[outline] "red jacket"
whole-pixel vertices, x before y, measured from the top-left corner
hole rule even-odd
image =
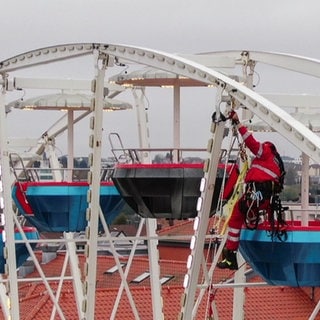
[[[251,132],[244,126],[240,126],[238,130],[242,136],[245,144],[255,156],[255,157],[252,161],[250,168],[247,173],[245,178],[245,182],[250,182],[254,181],[256,182],[273,181],[278,182],[281,172],[277,159],[273,150],[274,146],[268,142],[261,143],[254,138]]]

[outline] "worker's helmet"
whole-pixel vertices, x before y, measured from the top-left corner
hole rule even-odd
[[[271,149],[273,153],[277,152],[277,150],[275,146],[272,142],[268,141],[267,141],[263,143],[263,146],[265,146]]]

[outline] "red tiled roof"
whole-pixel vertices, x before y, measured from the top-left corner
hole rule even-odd
[[[264,287],[262,288],[250,288],[245,289],[246,295],[246,300],[244,308],[245,314],[245,319],[250,320],[268,319],[272,318],[277,319],[307,319],[315,306],[315,303],[300,289],[284,287]],[[30,295],[20,301],[24,316],[22,319],[49,319],[51,314],[53,304],[52,303],[47,292],[43,289],[42,293]],[[179,286],[164,286],[162,289],[162,295],[164,303],[163,308],[166,320],[172,319],[176,319],[180,311],[180,302],[183,289]],[[95,320],[107,319],[111,314],[118,288],[99,288],[96,292],[96,309]],[[152,319],[151,294],[149,286],[130,288],[140,319]],[[223,320],[232,319],[232,305],[233,301],[232,288],[226,289],[218,289],[215,294],[214,298],[217,308],[219,319]],[[67,319],[78,319],[74,296],[71,285],[69,282],[69,289],[64,288],[61,295],[60,305]],[[133,319],[132,311],[125,292],[123,292],[116,319]],[[197,318],[203,319],[210,310],[203,304],[201,304]],[[36,286],[44,288],[41,283]],[[320,315],[315,318],[320,320]],[[206,301],[207,297],[203,299]]]
[[[245,289],[246,298],[244,308],[246,320],[269,319],[308,319],[316,304],[304,290],[299,288],[279,287],[269,287],[251,287]],[[98,256],[96,303],[96,309],[95,320],[106,320],[111,314],[120,284],[120,278],[118,272],[112,274],[105,274],[106,270],[115,265],[113,257],[105,256]],[[43,283],[24,283],[20,285],[19,293],[20,297],[21,319],[25,320],[44,319],[50,319],[53,304]],[[180,309],[181,296],[183,292],[182,283],[186,268],[185,263],[174,261],[160,261],[161,275],[171,274],[176,277],[162,287],[163,309],[166,320],[177,319]],[[132,279],[148,269],[148,260],[144,258],[135,258],[128,276],[129,286],[139,314],[140,319],[152,320],[150,281],[146,280],[139,284],[129,283]],[[215,291],[214,298],[220,320],[228,320],[232,318],[233,288],[220,288]],[[61,292],[59,304],[67,320],[78,319],[74,294],[71,281],[64,281]],[[60,252],[56,258],[47,264],[42,266],[44,272],[48,277],[60,274],[65,255]],[[116,319],[134,319],[132,311],[125,291],[123,291]],[[214,283],[220,282],[225,279],[233,276],[233,272],[219,269],[214,272]],[[209,297],[205,296],[200,305],[197,318],[204,319],[209,310],[206,303]],[[52,290],[57,293],[58,281],[50,283]],[[84,257],[80,256],[80,265],[84,261]],[[249,281],[262,281],[257,277]],[[37,271],[29,276],[37,277]],[[60,319],[57,315],[54,319]],[[320,319],[319,315],[316,319]]]
[[[194,235],[193,226],[194,221],[192,220],[175,220],[173,225],[171,226],[166,224],[162,222],[161,225],[163,226],[158,232],[159,235],[177,236],[178,235]],[[209,219],[209,221],[207,231],[208,235],[209,234],[211,229],[214,228],[215,224],[218,220],[219,219],[214,216]]]
[[[311,288],[298,288],[268,286],[264,287],[253,287],[245,288],[245,298],[244,311],[246,320],[281,319],[291,320],[308,319],[320,298],[320,289],[311,290]],[[98,256],[97,271],[95,320],[109,319],[121,282],[119,273],[107,274],[106,270],[116,265],[112,256]],[[186,261],[160,260],[160,276],[171,275],[175,277],[162,286],[163,310],[166,320],[177,319],[181,308],[181,297],[184,291],[182,285],[186,270]],[[43,282],[27,282],[19,284],[20,308],[21,320],[51,319],[53,304]],[[134,257],[127,279],[140,319],[152,320],[152,306],[150,282],[149,278],[140,283],[129,282],[142,273],[149,270],[148,258]],[[220,320],[232,320],[233,296],[233,288],[218,288],[208,298],[208,291],[200,304],[196,319],[205,319],[211,309],[207,302],[211,297],[216,306],[217,312]],[[65,280],[62,286],[59,304],[67,320],[78,319],[75,298],[71,280]],[[184,235],[193,234],[193,221],[175,221],[174,226],[166,226],[159,230],[160,235]],[[59,252],[54,260],[46,264],[41,264],[42,270],[47,277],[60,276],[66,253]],[[135,319],[125,291],[123,291],[119,305],[116,319]],[[228,270],[215,269],[213,276],[213,283],[220,283],[232,277],[235,273]],[[58,289],[58,281],[50,282],[50,286],[55,294]],[[78,255],[80,267],[84,265],[85,257],[82,255]],[[36,271],[26,277],[39,277],[38,272]],[[249,282],[262,281],[257,276],[249,280]],[[126,262],[128,258],[121,258],[120,262]],[[70,271],[67,267],[66,276],[70,276]],[[35,252],[40,260],[41,252]],[[212,228],[214,222],[211,222],[208,231]],[[57,314],[54,319],[61,319]],[[320,320],[320,314],[315,319]],[[4,319],[0,313],[0,320]]]

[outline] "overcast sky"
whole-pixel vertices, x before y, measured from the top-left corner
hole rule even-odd
[[[244,0],[226,0],[222,1],[208,0],[164,0],[160,1],[142,0],[32,0],[25,1],[16,0],[2,1],[1,36],[1,59],[6,58],[21,52],[60,43],[87,42],[122,43],[148,47],[170,52],[189,52],[234,49],[246,49],[288,52],[318,58],[320,53],[317,42],[317,34],[320,29],[319,11],[320,3],[316,0],[301,1],[297,0],[266,1]]]
[[[1,1],[0,61],[15,55],[38,48],[60,44],[80,42],[93,42],[125,44],[150,48],[173,53],[190,53],[238,49],[290,53],[320,59],[320,49],[318,33],[320,29],[320,2],[316,0],[279,0],[260,1],[254,0],[191,0],[166,0],[162,1],[140,0],[32,0],[25,1],[17,0]],[[187,146],[205,147],[209,132],[210,104],[198,112],[191,108],[188,112],[182,112],[182,116],[189,119],[188,127],[182,137],[182,142]],[[150,109],[155,109],[151,117],[165,121],[165,116],[171,113],[172,94],[161,95],[156,101],[151,100],[154,91],[150,90]],[[127,114],[121,113],[106,123],[107,129],[119,131],[128,141],[132,135],[128,131],[126,126],[121,124],[134,119],[131,111]],[[195,105],[201,101],[197,95],[211,95],[200,91],[188,92],[182,91],[182,103]],[[156,123],[152,131],[156,137],[152,146],[168,146],[166,136],[161,140],[163,127],[156,129]],[[22,126],[32,120],[29,115],[22,118],[19,114],[15,123]],[[37,135],[36,128],[39,127],[39,137],[44,130],[38,121],[31,134]],[[75,72],[74,77],[87,77],[84,72]],[[85,152],[80,143],[77,147],[78,153]],[[195,136],[196,140],[189,139],[188,132]],[[190,120],[197,113],[197,121]],[[275,84],[270,84],[270,90],[274,90]],[[30,70],[28,76],[36,76]],[[267,84],[262,89],[269,90]],[[290,87],[290,78],[286,86]],[[313,89],[317,91],[318,86]]]

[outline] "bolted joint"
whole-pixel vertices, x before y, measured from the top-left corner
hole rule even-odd
[[[105,53],[101,52],[99,52],[98,61],[99,59],[102,63],[104,67],[113,67],[115,63],[115,59],[114,56],[111,56]]]

